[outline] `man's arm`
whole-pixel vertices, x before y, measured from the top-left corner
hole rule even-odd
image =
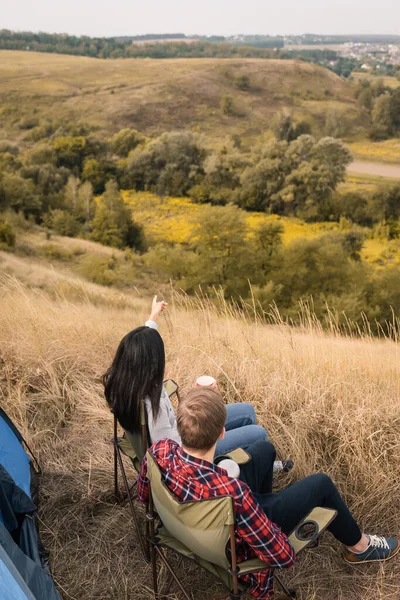
[[[146,455],[142,461],[140,473],[138,481],[137,491],[139,500],[143,503],[146,504],[148,500],[149,494],[149,482],[147,478],[147,460]]]
[[[295,553],[287,537],[275,524],[271,522],[255,500],[248,487],[245,485],[241,499],[237,504],[235,501],[237,529],[237,532],[255,552],[259,558],[272,568],[285,568],[290,567],[294,564],[295,558]]]

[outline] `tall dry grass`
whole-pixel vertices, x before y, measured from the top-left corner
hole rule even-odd
[[[0,402],[24,433],[44,466],[43,497],[40,515],[44,540],[51,551],[54,575],[65,600],[149,600],[150,569],[140,559],[127,504],[114,505],[112,495],[111,417],[104,402],[99,378],[109,364],[119,340],[129,329],[142,324],[147,316],[148,303],[141,298],[124,303],[92,303],[89,294],[82,300],[67,293],[50,295],[27,288],[13,278],[3,278],[0,290]],[[373,533],[400,534],[400,380],[398,344],[385,340],[342,338],[334,332],[325,335],[312,319],[304,323],[302,330],[295,330],[278,321],[268,327],[248,311],[247,317],[222,302],[217,307],[200,298],[192,300],[172,293],[168,312],[160,327],[167,350],[167,377],[174,377],[185,391],[199,374],[214,374],[228,402],[252,401],[259,417],[282,456],[293,457],[296,466],[287,483],[317,471],[325,471],[334,479],[363,527]],[[373,565],[351,568],[340,559],[339,545],[327,533],[319,550],[306,553],[286,576],[298,589],[303,600],[394,600],[400,597],[400,563],[398,558],[383,567]],[[182,573],[196,600],[202,600],[210,593],[211,580],[194,568]]]

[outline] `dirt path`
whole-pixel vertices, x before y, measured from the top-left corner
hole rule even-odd
[[[348,172],[373,176],[393,178],[400,179],[400,165],[393,165],[377,163],[367,162],[355,161],[350,164],[348,168]]]

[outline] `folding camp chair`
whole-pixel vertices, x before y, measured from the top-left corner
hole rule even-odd
[[[137,476],[139,474],[142,461],[150,444],[149,441],[147,422],[147,415],[144,403],[142,400],[140,417],[141,427],[141,432],[134,434],[124,431],[123,437],[118,437],[118,424],[117,419],[114,415],[114,433],[112,441],[114,448],[114,494],[117,501],[120,501],[120,495],[118,479],[118,468],[120,469],[125,491],[128,499],[133,521],[135,526],[144,558],[149,561],[149,551],[147,543],[148,533],[148,524],[146,524],[146,534],[144,537],[141,530],[138,516],[136,511],[134,502],[137,497],[136,489],[137,485],[137,477],[132,486],[130,488],[123,460],[122,455],[126,456],[130,461]],[[175,395],[180,402],[179,387],[177,383],[171,379],[164,382],[164,386],[170,398]]]
[[[157,464],[151,454],[147,451],[147,476],[150,483],[150,489],[147,516],[150,526],[149,542],[151,549],[154,597],[159,600],[168,594],[172,581],[175,581],[186,600],[191,600],[168,560],[165,548],[180,556],[178,566],[184,558],[190,559],[219,579],[224,585],[231,600],[239,600],[248,593],[248,585],[239,579],[239,575],[247,575],[270,568],[257,557],[237,564],[235,536],[235,516],[233,500],[231,496],[182,503],[177,500],[163,483],[161,473]],[[336,516],[337,511],[324,508],[316,508],[299,524],[289,538],[296,554],[316,540]],[[157,561],[158,556],[169,573],[167,588],[160,594],[158,590]],[[293,598],[297,595],[286,587],[281,580],[276,578],[288,598]],[[230,559],[227,558],[226,549],[230,544]],[[156,518],[161,519],[161,526],[156,528]]]

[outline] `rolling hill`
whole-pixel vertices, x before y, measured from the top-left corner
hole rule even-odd
[[[0,138],[18,141],[28,137],[30,129],[44,122],[52,122],[55,129],[65,127],[66,122],[75,127],[83,126],[109,134],[125,127],[132,127],[148,134],[157,134],[164,131],[184,128],[206,133],[215,140],[235,133],[244,138],[265,133],[275,112],[286,107],[298,118],[306,118],[322,131],[327,113],[334,113],[349,131],[360,126],[360,115],[352,98],[352,84],[341,79],[328,70],[301,61],[249,59],[129,59],[107,60],[47,54],[12,51],[0,51]],[[223,114],[220,106],[222,96],[231,96],[233,100],[232,114]],[[247,76],[245,89],[241,89],[241,76]]]

